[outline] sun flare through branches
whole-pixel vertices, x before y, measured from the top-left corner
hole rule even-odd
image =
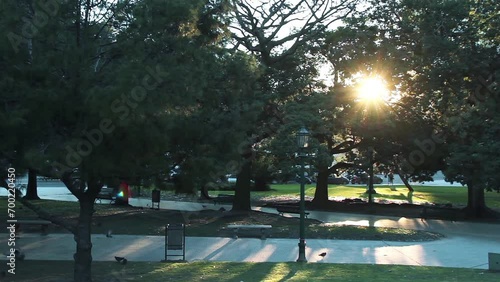
[[[364,103],[374,104],[388,102],[389,98],[389,91],[387,87],[386,83],[381,77],[377,76],[366,77],[361,79],[358,84],[357,89],[357,100]]]

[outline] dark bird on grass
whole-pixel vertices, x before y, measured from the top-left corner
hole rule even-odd
[[[208,207],[206,205],[202,205],[202,208],[206,209],[204,208]]]
[[[222,206],[219,210],[219,211],[224,212],[227,210],[223,207]]]
[[[124,265],[127,263],[127,259],[123,257],[121,257],[115,256],[115,260],[121,264]]]
[[[327,253],[325,252],[322,253],[318,255],[322,257],[324,258],[325,257]]]
[[[112,236],[112,230],[108,230],[106,236],[106,237],[111,238]]]

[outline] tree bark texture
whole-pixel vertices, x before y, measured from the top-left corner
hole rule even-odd
[[[94,211],[94,199],[85,195],[84,195],[79,199],[80,207],[80,212],[77,225],[76,233],[74,238],[76,243],[76,252],[74,255],[75,264],[74,269],[74,281],[81,282],[85,282],[92,281],[91,272],[92,254],[91,231],[92,215]]]
[[[327,167],[326,169],[320,170],[317,177],[316,188],[314,197],[312,201],[313,206],[317,207],[321,207],[326,204],[328,203],[328,177],[330,172]]]
[[[485,203],[485,197],[483,188],[474,184],[472,181],[467,182],[468,196],[467,215],[477,218],[485,217],[489,213]]]
[[[37,174],[36,170],[30,168],[28,171],[28,182],[26,194],[24,197],[25,199],[29,200],[33,200],[40,199],[38,195],[37,194]]]
[[[235,196],[232,209],[234,211],[250,211],[251,209],[250,197],[252,164],[251,159],[246,159],[243,164],[240,171],[237,176],[237,179],[235,187]]]

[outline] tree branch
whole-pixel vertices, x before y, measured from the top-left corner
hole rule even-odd
[[[72,172],[66,172],[61,176],[61,180],[72,194],[77,198],[80,199],[82,196],[82,192],[80,188],[81,180],[72,178]]]
[[[354,167],[354,163],[338,162],[340,163],[337,163],[328,169],[329,174],[336,173],[338,169],[346,169]]]
[[[353,140],[349,140],[341,143],[331,149],[332,154],[344,153],[348,152],[357,147],[361,144],[360,142],[356,142]]]
[[[255,6],[250,5],[247,1],[233,1],[234,8],[233,15],[239,24],[239,28],[231,27],[241,35],[233,34],[233,38],[244,46],[250,51],[255,52],[259,52],[265,64],[273,64],[284,59],[292,54],[307,41],[326,29],[334,22],[345,18],[354,11],[355,5],[359,0],[341,0],[336,4],[330,0],[315,1],[309,0],[301,0],[296,2],[292,5],[285,0],[276,0]],[[291,30],[289,34],[283,37],[278,38],[285,28]],[[290,25],[294,22],[305,22],[295,29]],[[273,52],[279,47],[286,47],[284,51],[280,52]],[[289,42],[293,42],[290,47],[286,46]]]

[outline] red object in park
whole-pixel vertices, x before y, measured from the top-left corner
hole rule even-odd
[[[129,204],[129,200],[130,194],[129,185],[124,181],[122,181],[119,187],[118,193],[116,199],[116,204],[120,204],[127,205]]]

